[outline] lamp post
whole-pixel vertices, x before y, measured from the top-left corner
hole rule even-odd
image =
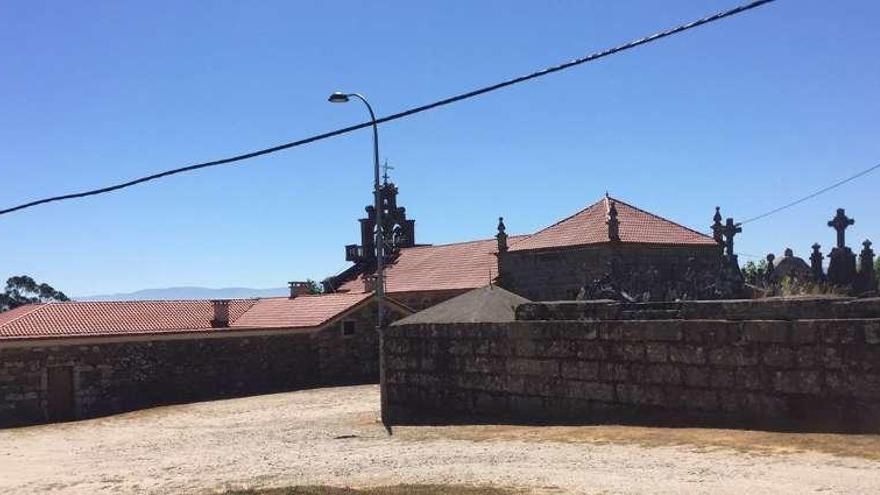
[[[329,96],[328,101],[332,103],[348,103],[353,96],[363,102],[367,109],[371,118],[373,133],[374,177],[374,203],[376,228],[375,235],[376,257],[377,262],[375,288],[377,307],[377,329],[379,340],[379,368],[381,420],[386,427],[389,425],[385,374],[384,339],[383,325],[384,321],[384,310],[383,303],[385,286],[384,285],[384,263],[385,241],[383,221],[383,206],[381,202],[378,130],[375,114],[370,104],[364,96],[358,93],[349,93],[335,92]]]

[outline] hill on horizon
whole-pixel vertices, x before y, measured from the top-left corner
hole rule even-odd
[[[211,288],[191,286],[147,289],[127,293],[105,294],[72,297],[71,299],[78,301],[122,301],[145,300],[194,300],[217,299],[241,299],[285,296],[289,294],[289,290],[285,287],[261,289],[239,287],[221,288]]]

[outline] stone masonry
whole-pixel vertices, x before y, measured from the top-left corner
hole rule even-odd
[[[35,344],[17,347],[0,347],[0,427],[39,423],[56,420],[95,417],[160,405],[287,391],[315,386],[376,382],[378,378],[378,339],[375,329],[375,307],[371,306],[319,331],[309,332],[249,335],[231,330],[229,335],[211,338],[200,336],[173,338],[108,339],[87,341],[75,339],[43,345]],[[53,417],[49,402],[48,377],[51,369],[68,368],[73,376],[73,413],[65,417]],[[346,335],[342,329],[346,321],[354,324],[352,334]]]
[[[528,303],[517,308],[519,321],[503,323],[399,325],[388,330],[386,353],[388,389],[394,423],[437,420],[587,423],[609,421],[677,425],[716,424],[768,428],[880,432],[880,299],[784,299],[780,300],[629,304],[602,302]]]

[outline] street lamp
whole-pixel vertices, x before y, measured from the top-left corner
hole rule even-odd
[[[379,340],[379,362],[380,398],[381,418],[384,425],[388,426],[388,416],[384,355],[384,333],[383,329],[384,317],[383,301],[384,297],[384,264],[385,240],[383,222],[383,207],[381,203],[378,128],[374,111],[365,97],[358,93],[349,93],[335,92],[328,97],[328,101],[332,103],[348,103],[353,96],[363,102],[370,114],[373,132],[374,170],[374,201],[376,228],[375,236],[376,256],[377,262],[375,287],[377,306],[377,329]]]

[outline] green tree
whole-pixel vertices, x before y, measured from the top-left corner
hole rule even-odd
[[[68,301],[69,299],[64,293],[55,289],[51,286],[45,283],[39,284],[32,278],[25,275],[11,277],[7,280],[4,292],[0,293],[0,312],[6,311],[23,305],[42,302],[63,301]]]
[[[307,279],[306,282],[308,285],[307,293],[313,295],[322,294],[324,291],[322,285],[312,279]]]
[[[754,285],[760,285],[767,273],[768,263],[764,258],[757,263],[750,261],[743,266],[742,270],[744,278],[747,284]]]

